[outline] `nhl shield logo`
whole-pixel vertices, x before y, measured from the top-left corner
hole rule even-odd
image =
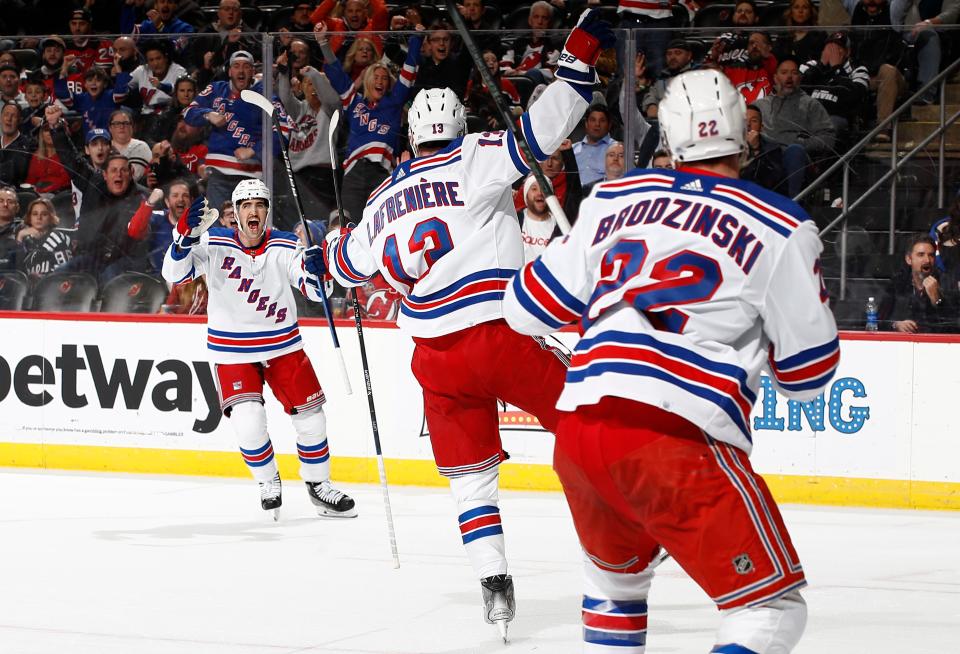
[[[242,386],[242,382],[240,381],[237,381],[233,382],[233,390],[236,391],[241,390]]]
[[[745,553],[739,555],[732,560],[734,568],[737,574],[744,575],[748,574],[753,571],[754,565],[749,556]]]

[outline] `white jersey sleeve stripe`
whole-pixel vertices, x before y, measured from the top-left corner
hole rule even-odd
[[[422,297],[411,295],[402,299],[401,312],[410,317],[420,319],[428,319],[446,315],[464,307],[488,301],[501,301],[510,278],[514,275],[514,270],[498,269],[490,269],[476,272],[463,278],[441,290]]]
[[[752,441],[747,421],[757,396],[748,388],[746,371],[735,365],[712,361],[685,348],[660,341],[648,334],[613,331],[605,331],[592,338],[582,340],[577,346],[567,377],[567,385],[573,384],[608,373],[651,377],[676,386],[720,408],[731,420],[747,439]]]
[[[544,152],[537,141],[530,121],[530,116],[529,112],[524,112],[521,117],[521,131],[525,140],[529,146],[534,157],[539,161],[546,161],[550,156]]]
[[[784,390],[793,391],[800,391],[824,387],[834,375],[839,363],[840,355],[839,338],[835,339],[825,344],[811,348],[779,361],[775,361],[772,346],[769,357],[770,369],[779,384]]]
[[[526,163],[519,149],[515,138],[512,133],[507,133],[506,138],[508,153],[516,169],[521,175],[525,175],[530,172],[530,168]]]
[[[334,262],[337,273],[345,279],[358,284],[367,280],[371,276],[366,276],[359,272],[350,260],[347,248],[352,235],[349,231],[342,237],[338,241],[336,245],[336,254],[334,258]]]
[[[585,305],[566,290],[547,268],[540,258],[524,266],[514,279],[513,290],[520,305],[530,314],[546,326],[556,329],[576,320],[582,315]]]

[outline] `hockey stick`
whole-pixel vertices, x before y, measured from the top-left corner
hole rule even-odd
[[[283,140],[280,122],[275,112],[275,107],[265,96],[250,89],[243,89],[241,93],[241,100],[254,105],[270,116],[280,141],[280,154],[284,164],[292,195],[295,201],[307,249],[313,245],[310,231],[305,219],[302,203],[297,188],[286,146]],[[352,390],[330,307],[330,303],[322,280],[319,280],[318,289],[327,319],[345,388],[346,394],[351,396]]]
[[[399,569],[400,565],[394,524],[380,439],[364,337],[359,303],[357,293],[353,292],[353,305],[368,404],[369,413],[378,467],[378,471],[382,492],[391,549],[395,569]],[[341,114],[338,108],[331,117],[328,132],[328,145],[333,173],[335,198],[341,227],[346,227],[340,187],[337,177],[338,163],[335,142]]]
[[[501,119],[514,138],[525,160],[535,177],[547,204],[563,235],[570,233],[571,225],[541,168],[530,147],[516,126],[512,117],[506,107],[506,102],[501,91],[493,79],[474,40],[457,8],[455,0],[446,0],[447,13],[449,14],[483,81],[490,93]]]

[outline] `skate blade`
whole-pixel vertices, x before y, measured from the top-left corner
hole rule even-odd
[[[508,623],[506,619],[502,619],[495,622],[498,629],[505,645],[508,643]]]
[[[278,522],[280,514],[280,509],[279,507],[272,510],[273,518],[274,522]]]
[[[356,518],[358,513],[355,507],[347,511],[341,512],[333,511],[320,507],[315,507],[319,517],[326,519],[333,519]]]

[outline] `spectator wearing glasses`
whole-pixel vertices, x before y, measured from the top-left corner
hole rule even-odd
[[[113,149],[128,158],[131,168],[134,182],[138,182],[144,178],[151,159],[151,150],[147,143],[133,137],[134,125],[132,114],[128,109],[122,108],[111,112],[108,125],[111,137],[111,142]]]
[[[429,26],[421,53],[421,62],[417,72],[416,84],[411,94],[415,96],[421,89],[450,88],[461,99],[465,97],[468,80],[474,69],[472,58],[465,47],[454,50],[454,33],[452,26],[444,21],[436,21]]]

